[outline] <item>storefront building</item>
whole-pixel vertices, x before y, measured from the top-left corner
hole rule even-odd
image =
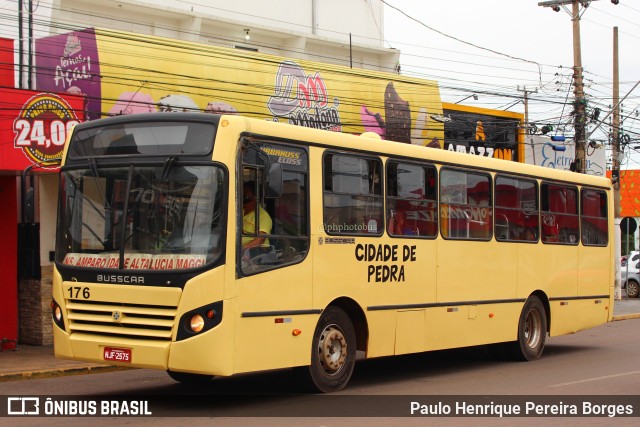
[[[50,254],[54,251],[58,160],[61,156],[66,136],[74,124],[84,120],[84,97],[73,95],[14,89],[13,66],[6,65],[13,63],[13,40],[0,39],[0,82],[0,200],[2,204],[0,211],[0,234],[2,241],[0,248],[0,337],[3,350],[14,348],[19,343],[43,345],[52,343],[49,306],[50,302],[52,266]]]

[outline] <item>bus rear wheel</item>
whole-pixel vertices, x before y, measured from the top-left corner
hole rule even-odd
[[[515,359],[526,361],[536,360],[541,357],[545,345],[547,330],[547,320],[545,308],[540,299],[536,296],[531,296],[526,302],[523,308],[520,318],[518,328],[518,340],[512,344],[512,353]]]
[[[531,296],[525,303],[519,319],[517,335],[517,341],[493,344],[488,346],[489,353],[496,358],[500,359],[526,361],[536,360],[540,358],[542,354],[546,340],[547,326],[547,322],[546,311],[540,299],[535,296]]]
[[[178,372],[167,370],[167,374],[174,380],[181,383],[186,384],[196,385],[201,384],[206,384],[212,380],[213,376],[209,375],[196,374],[183,372]]]
[[[312,343],[311,366],[301,368],[300,372],[307,385],[316,391],[327,393],[342,390],[347,384],[354,370],[356,354],[356,342],[355,331],[349,316],[341,309],[337,307],[329,307],[322,314],[315,331]]]

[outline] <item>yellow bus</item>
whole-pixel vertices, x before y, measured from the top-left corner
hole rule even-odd
[[[370,134],[349,135],[236,116],[192,113],[151,113],[94,120],[76,126],[65,149],[61,174],[52,309],[56,357],[164,370],[177,381],[188,382],[263,370],[292,368],[316,390],[327,393],[345,388],[354,370],[356,356],[368,358],[488,344],[492,350],[523,360],[539,359],[547,336],[568,334],[608,322],[613,312],[613,223],[611,183],[607,179],[443,150],[381,140]]]

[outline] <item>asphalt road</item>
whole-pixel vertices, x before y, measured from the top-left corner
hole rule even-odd
[[[174,382],[163,371],[137,370],[0,383],[0,395],[25,396],[51,396],[55,399],[67,394],[76,399],[150,400],[150,409],[155,415],[192,416],[183,420],[193,425],[314,425],[362,425],[364,415],[369,425],[388,425],[391,417],[400,416],[392,424],[407,425],[501,425],[543,425],[555,423],[593,425],[637,425],[640,415],[640,319],[614,322],[573,335],[549,338],[542,360],[532,362],[511,362],[492,359],[483,347],[443,351],[399,357],[360,361],[347,390],[331,395],[301,395],[291,370],[278,371],[216,379],[205,387],[186,386]],[[605,412],[611,407],[604,407],[602,417],[576,418],[569,411],[564,418],[538,417],[499,418],[496,414],[498,404],[506,407],[523,406],[529,401],[538,404],[591,404],[622,405],[622,412],[632,412],[633,417],[608,417]],[[410,416],[412,402],[419,404],[438,404],[453,407],[464,403],[489,405],[494,402],[492,417],[465,418]],[[140,425],[175,425],[175,418],[119,418],[118,424]],[[68,418],[41,418],[36,419],[11,419],[18,425],[68,425]],[[113,425],[114,417],[91,418],[91,425]],[[89,418],[81,418],[83,426],[88,424]]]

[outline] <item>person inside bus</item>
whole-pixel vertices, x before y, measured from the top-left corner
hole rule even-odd
[[[267,235],[271,233],[272,227],[272,220],[270,216],[264,208],[258,204],[255,192],[255,182],[248,181],[243,184],[243,233],[242,242],[243,250],[250,249],[256,247],[269,247],[269,240],[265,237],[260,235]],[[256,217],[258,218],[259,230],[256,227]],[[256,216],[256,209],[259,211]]]
[[[417,231],[416,227],[411,227],[406,218],[406,213],[403,211],[397,211],[395,219],[395,231],[394,229],[396,235],[416,235]]]

